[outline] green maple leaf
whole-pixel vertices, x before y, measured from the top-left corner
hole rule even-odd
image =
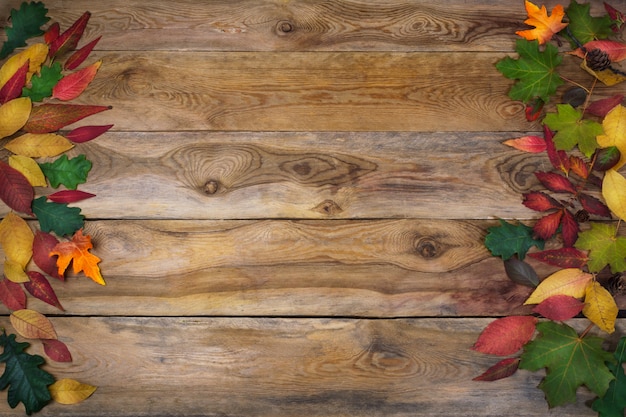
[[[92,163],[86,159],[86,155],[79,155],[73,159],[68,159],[67,155],[63,155],[51,163],[43,163],[39,164],[45,176],[50,181],[51,187],[56,188],[62,184],[70,190],[75,190],[79,184],[86,182],[88,173],[92,167]]]
[[[602,349],[603,338],[591,336],[580,337],[573,328],[565,324],[549,321],[536,324],[540,335],[525,345],[519,366],[520,369],[535,371],[547,367],[546,376],[539,386],[544,392],[549,406],[553,407],[570,402],[575,402],[577,388],[583,384],[600,397],[604,396],[608,389],[610,382],[615,378],[608,368],[606,363],[614,363],[615,359],[611,353]]]
[[[537,40],[529,41],[525,39],[518,39],[516,43],[516,50],[520,56],[517,60],[510,57],[503,58],[496,64],[496,68],[507,78],[517,80],[509,92],[509,97],[514,100],[520,100],[526,103],[538,97],[545,102],[549,101],[550,96],[555,95],[557,87],[564,83],[555,69],[562,61],[557,48],[551,44],[546,44],[544,51],[539,49],[539,44]]]
[[[626,362],[626,337],[621,337],[614,355],[616,362],[608,365],[609,370],[614,374],[615,378],[609,385],[609,387],[605,395],[595,400],[592,405],[592,409],[599,413],[599,417],[623,417],[626,406],[626,375],[624,372],[623,363]]]
[[[31,87],[25,87],[22,92],[22,97],[30,97],[33,102],[42,101],[43,99],[51,96],[54,86],[63,78],[62,71],[62,65],[58,62],[56,62],[50,66],[42,66],[39,74],[31,78]]]
[[[40,28],[51,19],[46,16],[48,11],[42,2],[23,2],[18,10],[14,9],[11,10],[11,21],[12,27],[6,27],[6,33],[7,39],[4,43],[0,52],[0,60],[5,58],[18,47],[26,46],[26,40],[30,38],[42,35],[45,32]]]
[[[527,226],[521,223],[514,225],[500,219],[500,226],[488,228],[488,233],[485,239],[485,245],[494,256],[501,256],[504,261],[517,254],[520,260],[523,260],[527,252],[532,246],[536,246],[542,250],[544,246],[544,241],[533,238],[533,231],[532,227]]]
[[[28,415],[41,409],[52,399],[47,386],[55,382],[54,376],[38,367],[46,362],[41,356],[28,354],[24,351],[30,344],[17,342],[14,334],[7,335],[4,331],[0,336],[0,344],[3,348],[3,352],[0,356],[0,362],[5,363],[4,373],[0,377],[0,391],[8,387],[8,404],[14,409],[21,401],[24,405]]]
[[[609,224],[597,223],[592,223],[591,229],[580,233],[575,245],[576,248],[590,251],[588,256],[589,260],[587,264],[590,272],[600,272],[606,265],[610,265],[612,273],[618,273],[626,271],[626,237],[617,237],[615,227]]]
[[[47,201],[46,197],[43,196],[33,200],[32,208],[33,212],[39,221],[41,230],[45,232],[53,232],[60,236],[72,235],[78,230],[84,227],[84,216],[80,214],[81,209],[77,207],[70,207],[66,204],[51,202]]]
[[[551,129],[557,131],[553,138],[555,144],[558,150],[571,150],[574,146],[578,145],[579,150],[589,158],[598,147],[596,136],[603,134],[603,129],[601,124],[591,120],[583,120],[583,114],[568,104],[557,104],[557,113],[547,113],[544,119],[544,123]]]
[[[570,4],[566,10],[566,14],[569,20],[568,30],[582,45],[596,39],[605,39],[613,33],[611,27],[613,23],[612,19],[606,14],[600,17],[592,17],[590,13],[590,3],[578,4],[576,0],[572,0]],[[572,48],[578,46],[572,39]],[[566,31],[563,31],[566,37],[571,38]]]

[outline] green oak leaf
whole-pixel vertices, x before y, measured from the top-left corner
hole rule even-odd
[[[38,102],[52,95],[52,91],[55,85],[63,78],[62,71],[62,66],[58,61],[49,66],[42,66],[39,74],[32,77],[31,80],[31,87],[25,87],[22,92],[22,97],[30,97],[32,101]]]
[[[517,60],[510,57],[505,57],[496,64],[496,68],[507,78],[517,80],[509,92],[509,97],[514,100],[519,100],[526,103],[536,98],[548,103],[550,96],[555,95],[557,88],[564,82],[555,70],[562,60],[557,48],[551,44],[546,44],[545,49],[540,51],[538,40],[529,41],[524,39],[518,39],[516,43],[516,50],[520,56]]]
[[[45,232],[53,232],[60,236],[72,235],[78,230],[84,227],[84,216],[80,214],[81,209],[77,207],[70,207],[66,204],[51,202],[47,201],[46,197],[43,196],[33,200],[32,209],[40,224],[40,229]]]
[[[626,406],[626,375],[624,371],[623,364],[626,360],[626,337],[621,337],[614,354],[616,362],[608,365],[609,370],[614,374],[615,378],[609,385],[608,389],[604,396],[597,398],[592,405],[592,409],[599,413],[599,417],[623,417]]]
[[[11,19],[10,19],[12,27],[6,27],[6,33],[7,39],[4,43],[0,52],[0,60],[4,59],[17,48],[26,46],[26,40],[30,38],[42,35],[45,32],[40,28],[51,19],[47,15],[48,10],[42,2],[23,2],[19,9],[11,9]]]
[[[527,226],[521,223],[514,225],[500,219],[500,226],[495,226],[487,229],[488,233],[485,239],[485,245],[494,256],[501,256],[504,261],[517,254],[520,260],[523,260],[528,250],[533,246],[537,246],[539,249],[543,249],[545,241],[539,239],[535,239],[532,227]]]
[[[603,134],[603,128],[601,124],[591,120],[583,120],[583,114],[568,104],[557,104],[557,113],[547,113],[544,119],[544,123],[551,129],[557,131],[553,139],[558,150],[571,150],[574,146],[578,145],[579,150],[589,158],[598,147],[596,136]]]
[[[598,39],[605,39],[613,33],[611,27],[614,23],[608,14],[600,17],[592,17],[590,13],[590,3],[577,3],[576,0],[572,0],[565,11],[569,21],[568,29],[560,32],[570,39],[573,48],[579,46],[571,38],[568,33],[570,33],[582,44]]]
[[[565,324],[549,321],[537,323],[537,329],[540,333],[534,340],[525,345],[519,366],[522,369],[536,371],[542,368],[547,368],[545,377],[538,387],[544,391],[549,406],[553,407],[576,401],[576,391],[579,386],[584,385],[599,396],[604,396],[608,389],[611,381],[615,379],[606,363],[612,363],[616,361],[611,353],[601,349],[604,339],[594,336],[580,337],[573,328]]]
[[[55,382],[54,377],[39,367],[46,362],[42,356],[29,354],[24,351],[30,344],[17,342],[15,334],[7,335],[4,331],[0,336],[0,344],[3,348],[3,352],[0,356],[0,362],[5,363],[4,373],[0,377],[0,391],[8,387],[8,402],[12,409],[22,402],[28,415],[41,410],[52,398],[47,386]]]
[[[576,249],[589,250],[589,259],[587,264],[590,272],[600,272],[606,265],[610,265],[612,274],[618,273],[626,271],[626,238],[622,237],[616,236],[616,230],[614,225],[601,223],[592,223],[591,229],[580,233],[575,245]]]
[[[39,164],[46,178],[50,181],[50,185],[55,188],[62,184],[70,190],[75,190],[79,184],[86,182],[88,173],[92,167],[92,163],[86,159],[86,156],[81,154],[74,158],[68,159],[67,155],[63,155],[51,163],[43,163]]]

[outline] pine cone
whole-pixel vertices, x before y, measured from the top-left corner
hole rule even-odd
[[[607,69],[611,65],[611,61],[607,53],[598,48],[591,50],[586,54],[587,67],[594,71],[601,71]]]

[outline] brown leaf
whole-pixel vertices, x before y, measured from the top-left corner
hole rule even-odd
[[[57,104],[48,103],[33,107],[29,119],[23,127],[25,131],[32,133],[47,133],[54,132],[62,128],[89,116],[111,109],[111,106],[82,105],[74,104]]]
[[[31,280],[24,283],[24,288],[33,296],[63,311],[65,311],[58,299],[52,287],[46,278],[40,273],[36,271],[28,271],[27,274]]]
[[[51,359],[57,362],[72,362],[72,357],[70,352],[68,348],[64,343],[57,339],[43,339],[42,342],[45,354]]]
[[[13,310],[20,310],[26,308],[26,295],[23,290],[20,284],[13,282],[5,277],[0,280],[0,300],[8,309]]]
[[[7,206],[13,210],[31,215],[33,214],[31,206],[35,191],[25,176],[4,162],[0,160],[0,198]]]
[[[47,317],[36,311],[28,309],[21,309],[13,312],[10,316],[10,321],[17,332],[23,337],[31,339],[57,339],[57,334],[52,324]]]

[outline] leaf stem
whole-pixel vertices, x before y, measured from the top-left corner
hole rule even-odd
[[[581,334],[579,337],[581,339],[583,339],[589,332],[594,326],[593,322],[592,324],[591,322],[587,327]]]

